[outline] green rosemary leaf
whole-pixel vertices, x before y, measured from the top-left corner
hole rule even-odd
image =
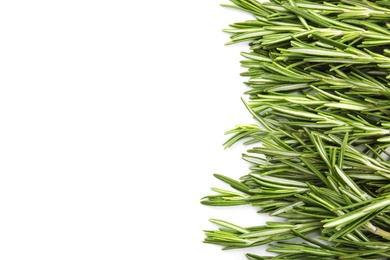
[[[215,177],[228,184],[234,188],[245,193],[250,193],[250,192],[249,188],[245,185],[237,181],[222,175],[218,174],[214,174]]]

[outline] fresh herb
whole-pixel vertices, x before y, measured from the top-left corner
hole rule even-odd
[[[240,64],[248,70],[241,74],[247,78],[249,100],[243,103],[259,124],[241,125],[226,133],[232,135],[224,145],[228,148],[241,139],[252,148],[242,158],[251,164],[250,172],[238,181],[218,174],[214,176],[229,185],[236,191],[213,188],[216,194],[204,197],[201,202],[206,205],[217,206],[232,206],[248,204],[261,208],[259,212],[283,218],[285,222],[268,222],[265,226],[243,227],[224,221],[214,219],[210,221],[220,226],[220,230],[206,231],[205,242],[220,245],[227,249],[242,248],[268,244],[268,251],[276,253],[276,257],[264,257],[248,254],[249,259],[390,259],[390,153],[387,149],[390,145],[390,3],[386,1],[331,0],[327,1],[277,0],[261,3],[255,0],[230,0],[234,5],[227,5],[253,14],[255,19],[232,24],[226,31],[232,35],[230,44],[249,41],[250,51],[241,53],[245,60]],[[301,238],[303,243],[291,242],[291,238]],[[318,234],[316,240],[307,234]]]

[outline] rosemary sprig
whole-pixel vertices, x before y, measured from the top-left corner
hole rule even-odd
[[[230,185],[235,191],[212,188],[216,194],[204,197],[201,202],[206,205],[217,206],[233,206],[249,204],[260,208],[259,212],[283,218],[286,222],[269,222],[263,226],[245,228],[225,221],[214,219],[210,221],[220,226],[219,230],[205,231],[206,237],[205,242],[220,245],[227,249],[241,248],[269,244],[269,251],[276,253],[277,257],[265,257],[249,254],[247,259],[390,259],[390,165],[388,148],[390,144],[390,4],[386,1],[328,0],[273,0],[262,3],[256,0],[230,0],[234,5],[227,5],[253,14],[255,19],[232,24],[224,31],[231,34],[231,44],[249,41],[250,50],[242,53],[244,59],[240,64],[248,70],[241,74],[247,78],[249,101],[243,103],[259,124],[240,125],[226,133],[231,135],[224,145],[228,147],[243,139],[251,147],[242,158],[251,164],[249,173],[237,180],[218,174],[214,176]],[[290,238],[301,238],[303,243],[290,242]],[[317,240],[309,237],[309,233],[320,234]]]

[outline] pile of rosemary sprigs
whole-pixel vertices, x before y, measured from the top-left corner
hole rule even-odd
[[[252,147],[242,158],[251,163],[250,172],[238,181],[221,175],[214,176],[233,187],[234,191],[213,188],[216,194],[204,197],[201,203],[213,206],[231,206],[249,204],[261,208],[260,212],[286,219],[282,222],[267,222],[265,226],[242,227],[220,220],[210,220],[220,226],[220,230],[206,231],[205,243],[220,244],[226,249],[242,248],[268,244],[268,251],[277,253],[276,257],[264,257],[248,254],[249,259],[390,259],[390,154],[387,150],[390,143],[390,1],[342,0],[274,0],[262,3],[255,0],[230,0],[235,5],[225,5],[254,14],[253,20],[233,24],[225,31],[231,34],[231,44],[249,40],[250,51],[241,54],[246,58],[241,64],[248,70],[241,74],[247,78],[249,101],[243,102],[259,124],[241,125],[228,132],[232,136],[225,144],[226,148],[243,139]]]

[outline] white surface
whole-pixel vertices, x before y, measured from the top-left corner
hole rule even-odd
[[[245,259],[244,252],[262,252],[258,249],[224,252],[218,247],[201,243],[203,236],[202,230],[216,228],[208,222],[208,218],[221,218],[244,226],[262,224],[266,220],[251,207],[215,208],[200,206],[199,198],[210,193],[210,186],[222,187],[212,176],[215,171],[235,178],[247,173],[247,166],[240,156],[243,150],[240,146],[224,151],[221,144],[227,139],[223,133],[238,123],[252,123],[239,98],[245,90],[239,71],[240,50],[246,45],[223,47],[229,36],[220,31],[230,23],[245,19],[245,15],[219,6],[221,0],[205,1],[101,1],[72,0],[68,1],[0,1],[0,67],[1,71],[0,84],[0,259],[12,260],[17,259],[95,259],[213,259],[218,260]]]

